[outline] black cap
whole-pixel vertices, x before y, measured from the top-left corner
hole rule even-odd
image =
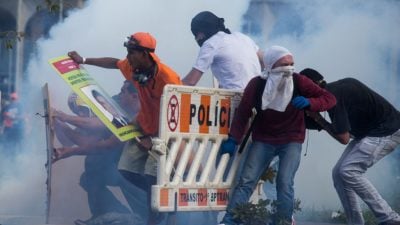
[[[313,81],[315,83],[321,86],[321,85],[324,86],[326,85],[326,82],[324,81],[324,77],[317,71],[313,69],[309,68],[307,68],[300,71],[300,75],[301,74],[307,77]]]
[[[207,11],[204,11],[199,13],[192,19],[191,24],[191,29],[192,33],[196,36],[198,32],[202,32],[206,34],[206,36],[211,36],[219,31],[223,31],[227,33],[231,33],[230,32],[227,28],[226,30],[224,23],[224,19],[222,18],[217,17],[216,15],[211,12]]]

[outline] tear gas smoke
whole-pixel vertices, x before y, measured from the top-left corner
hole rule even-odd
[[[224,18],[226,26],[232,30],[240,30],[242,14],[247,10],[247,2],[238,0],[215,1],[211,0],[196,2],[180,0],[160,1],[153,0],[145,1],[120,0],[116,1],[89,1],[84,9],[71,12],[65,20],[52,28],[49,39],[39,41],[37,57],[31,59],[28,75],[34,84],[29,95],[34,103],[34,112],[42,112],[40,89],[46,82],[50,85],[54,107],[66,110],[66,99],[70,90],[64,82],[48,65],[47,60],[65,54],[69,51],[75,50],[85,57],[109,56],[123,59],[126,53],[122,45],[124,38],[137,31],[147,31],[153,34],[158,41],[156,52],[165,63],[173,68],[183,77],[190,70],[197,55],[198,48],[190,31],[190,19],[200,11],[209,10]],[[358,78],[386,97],[399,108],[399,90],[396,85],[399,81],[398,73],[400,45],[400,31],[397,27],[400,22],[399,1],[356,1],[341,0],[332,2],[320,1],[286,1],[301,20],[294,24],[285,24],[286,19],[291,16],[284,6],[272,13],[277,14],[281,12],[278,25],[286,27],[287,33],[272,32],[269,37],[256,37],[262,49],[275,44],[285,46],[294,54],[297,72],[306,67],[315,68],[323,74],[328,82],[348,76]],[[0,213],[30,214],[28,212],[39,214],[44,211],[45,205],[45,139],[43,122],[37,119],[32,137],[36,141],[18,157],[19,163],[2,165],[1,169],[7,171],[8,179],[0,178],[0,199],[8,204],[1,204]],[[330,171],[345,147],[338,144],[325,133],[311,131],[303,149],[308,149],[308,155],[303,158],[296,179],[295,186],[296,196],[302,200],[302,207],[312,206],[327,207],[336,210],[340,205],[332,184]],[[117,93],[122,83],[123,78],[118,71],[86,66],[90,73],[109,94]],[[374,182],[385,183],[378,171],[385,171],[391,165],[384,160],[368,173]],[[200,86],[211,86],[211,76],[207,73],[200,82]],[[291,31],[299,30],[300,25],[300,32],[295,34]]]
[[[275,30],[284,27],[285,33],[274,33],[274,28],[266,43],[269,46],[275,44],[286,46],[294,55],[296,71],[300,71],[307,67],[313,68],[321,72],[328,83],[346,77],[354,77],[365,83],[386,98],[399,109],[400,104],[398,84],[400,80],[399,73],[400,59],[400,29],[395,29],[400,23],[400,2],[388,0],[382,1],[348,1],[344,0],[334,1],[311,1],[287,1],[292,11],[282,7],[280,11],[274,11],[281,16],[275,25],[280,25]],[[303,147],[303,152],[308,150],[307,156],[303,158],[295,182],[295,189],[297,197],[301,199],[303,207],[311,206],[335,209],[341,208],[338,198],[334,189],[330,172],[346,146],[338,143],[325,132],[310,131],[308,137]],[[393,177],[388,174],[393,165],[389,155],[366,173],[371,180],[382,193],[393,189]],[[293,23],[292,17],[298,18],[297,22]]]
[[[70,12],[66,19],[52,28],[48,39],[39,40],[36,56],[31,58],[27,75],[32,83],[29,90],[24,90],[26,98],[29,98],[30,113],[43,112],[41,89],[45,82],[49,84],[52,103],[54,107],[70,113],[66,105],[67,97],[71,90],[67,85],[52,69],[48,63],[48,59],[64,55],[69,51],[75,50],[85,57],[99,57],[108,56],[118,58],[125,58],[126,50],[123,46],[124,39],[131,34],[140,31],[150,32],[157,40],[157,47],[156,52],[162,61],[179,73],[183,77],[191,68],[198,51],[198,47],[190,31],[190,20],[200,11],[209,10],[226,19],[226,26],[233,30],[239,30],[241,16],[247,8],[247,2],[239,0],[231,0],[217,1],[209,0],[198,2],[180,0],[162,1],[151,0],[146,1],[118,0],[116,1],[87,1],[85,8]],[[8,163],[1,161],[0,169],[8,178],[0,177],[0,214],[7,215],[44,215],[46,198],[46,174],[44,165],[46,161],[46,150],[44,120],[34,117],[32,118],[33,128],[26,150],[17,157],[18,163]],[[99,84],[111,95],[118,93],[124,79],[119,71],[86,66],[86,68]],[[84,218],[88,216],[80,214],[82,210],[88,212],[79,205],[70,205],[65,208],[64,216],[74,215],[73,220],[80,216]],[[80,174],[75,174],[65,167],[63,182],[74,182],[78,185]],[[75,193],[71,193],[64,189],[56,191],[58,195],[65,195],[64,199],[75,199],[74,194],[81,196],[82,190],[78,187]],[[211,81],[208,74],[200,82],[202,86],[211,86]],[[63,162],[61,160],[57,166],[62,167]],[[225,9],[229,4],[229,10]]]

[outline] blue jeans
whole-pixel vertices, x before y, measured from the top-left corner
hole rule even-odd
[[[221,222],[227,225],[236,225],[239,221],[235,221],[233,218],[232,210],[239,204],[247,203],[262,174],[269,166],[269,165],[275,156],[279,156],[279,167],[276,179],[277,181],[277,214],[280,219],[291,221],[294,207],[294,178],[300,162],[301,154],[301,143],[292,143],[277,145],[273,145],[261,142],[255,141],[250,145],[248,155],[244,163],[242,172],[239,177],[239,182],[232,190],[225,216]]]

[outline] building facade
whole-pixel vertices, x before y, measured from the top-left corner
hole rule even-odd
[[[29,58],[31,54],[35,54],[36,42],[39,38],[47,38],[51,26],[66,17],[66,12],[71,9],[83,7],[85,0],[0,0],[0,78],[0,86],[1,96],[3,100],[8,99],[10,93],[17,91],[20,87],[22,81],[26,79],[24,72],[27,67]]]

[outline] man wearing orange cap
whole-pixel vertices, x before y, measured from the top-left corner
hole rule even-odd
[[[84,64],[93,65],[105,68],[115,69],[119,69],[125,78],[133,83],[138,90],[140,105],[140,110],[132,122],[136,124],[141,128],[143,135],[138,141],[134,140],[129,141],[125,146],[120,159],[118,167],[122,175],[131,182],[147,192],[149,208],[151,210],[150,202],[151,190],[151,185],[156,184],[157,162],[155,158],[149,156],[148,151],[152,148],[151,137],[158,136],[160,107],[160,101],[164,86],[168,84],[182,84],[178,74],[166,65],[162,63],[155,53],[156,44],[156,40],[151,34],[143,32],[138,32],[128,37],[124,44],[128,53],[125,59],[119,59],[107,57],[99,58],[83,58],[75,51],[67,53],[74,61],[80,64]],[[149,212],[148,224],[156,224],[155,215]]]

